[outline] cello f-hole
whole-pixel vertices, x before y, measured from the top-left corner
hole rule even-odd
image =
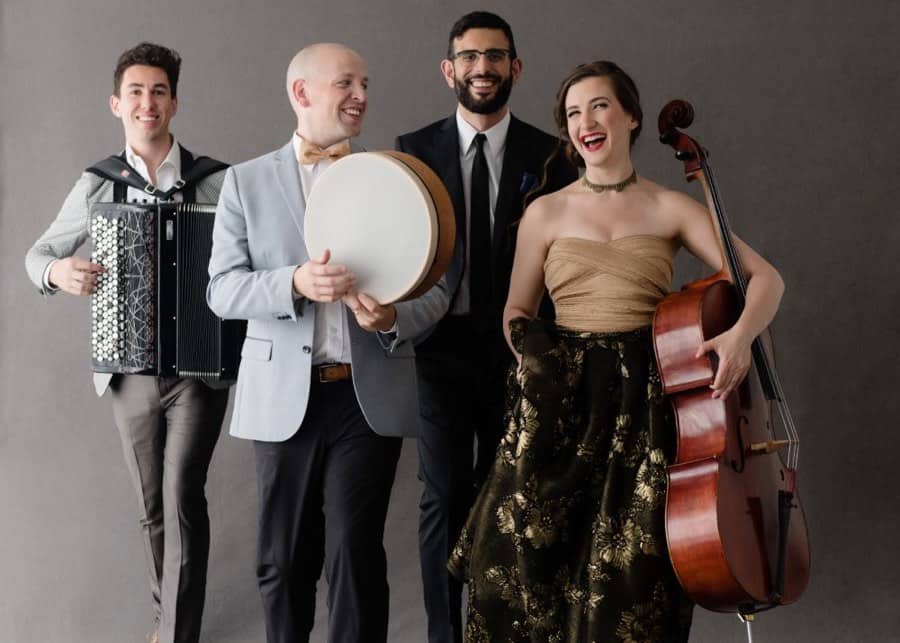
[[[742,473],[744,470],[746,462],[746,451],[744,445],[743,437],[741,429],[742,424],[748,424],[749,422],[748,418],[742,415],[738,417],[735,427],[739,457],[739,462],[732,459],[731,465],[735,472]]]

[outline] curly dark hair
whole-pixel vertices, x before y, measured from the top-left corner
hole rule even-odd
[[[171,94],[173,98],[177,97],[177,87],[181,63],[181,57],[176,51],[163,46],[147,42],[143,42],[138,45],[122,53],[118,60],[114,74],[114,94],[119,97],[122,79],[125,70],[134,65],[146,65],[161,68],[166,72],[169,82]]]

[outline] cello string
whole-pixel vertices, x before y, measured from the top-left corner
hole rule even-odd
[[[739,295],[741,306],[746,302],[746,291],[748,283],[731,236],[730,227],[724,205],[719,196],[712,169],[704,154],[701,159],[702,180],[711,197],[727,261]],[[789,442],[786,460],[789,468],[796,470],[799,463],[799,435],[787,402],[779,377],[767,358],[765,351],[761,351],[757,367],[765,372],[775,394],[774,402],[778,408],[784,430]]]
[[[763,350],[758,365],[765,372],[775,393],[775,400],[784,429],[789,441],[787,458],[788,466],[796,470],[799,460],[799,434],[794,423],[779,377]],[[748,281],[744,273],[729,233],[723,236],[729,258],[732,263],[732,271],[744,301]],[[717,188],[712,174],[712,170],[706,162],[704,167],[709,174],[709,182],[711,186],[711,193],[716,207],[720,225],[724,225],[724,230],[730,230],[724,206],[719,198]]]

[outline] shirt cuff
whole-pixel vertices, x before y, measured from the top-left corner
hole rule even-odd
[[[59,288],[51,284],[49,279],[50,273],[52,267],[59,259],[54,259],[48,263],[44,270],[42,277],[42,285],[46,293],[53,293],[58,292]]]
[[[381,347],[385,350],[392,351],[398,342],[398,326],[396,320],[391,329],[387,331],[377,331],[376,336]]]

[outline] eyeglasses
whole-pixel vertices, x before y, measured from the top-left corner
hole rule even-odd
[[[504,62],[507,58],[511,56],[511,51],[507,49],[491,48],[483,51],[473,49],[460,51],[453,54],[452,59],[457,60],[467,66],[475,64],[480,56],[484,56],[490,64],[498,64]]]

